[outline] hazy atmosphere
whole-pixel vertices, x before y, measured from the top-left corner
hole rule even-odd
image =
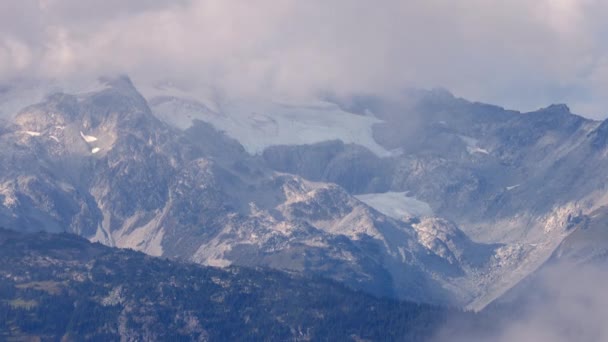
[[[173,0],[0,0],[0,341],[483,341],[608,342],[608,175],[608,0]]]
[[[112,0],[25,0],[0,2],[0,78],[57,77],[126,73],[140,82],[171,82],[184,86],[206,86],[237,94],[291,97],[305,97],[328,91],[337,93],[368,92],[393,93],[403,87],[445,87],[457,95],[468,99],[497,104],[511,109],[532,110],[554,103],[568,103],[575,113],[597,118],[606,117],[608,82],[608,47],[600,42],[606,38],[608,3],[600,0],[428,1],[408,1],[388,0],[372,3],[360,0],[312,1],[181,0],[177,1],[145,0],[124,1]]]

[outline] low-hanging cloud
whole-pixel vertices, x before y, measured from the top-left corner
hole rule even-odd
[[[0,3],[0,78],[5,79],[29,77],[50,77],[59,78],[110,73],[127,73],[140,82],[172,81],[188,85],[214,86],[226,92],[294,96],[305,96],[323,91],[339,93],[364,92],[394,92],[406,86],[426,87],[443,86],[464,97],[525,109],[537,107],[553,102],[567,102],[584,114],[602,116],[608,104],[603,95],[608,89],[608,52],[602,41],[608,25],[603,23],[608,4],[599,0],[518,0],[508,1],[386,0],[375,2],[360,0],[307,1],[287,0],[185,0],[177,1],[143,0],[126,1],[112,0],[9,0]]]
[[[567,342],[572,341],[587,342],[608,341],[608,326],[605,321],[608,316],[608,294],[605,289],[608,279],[608,270],[605,265],[580,265],[564,262],[547,267],[537,274],[532,282],[519,289],[515,306],[511,303],[508,310],[503,309],[497,312],[491,312],[489,318],[482,312],[480,321],[472,324],[467,321],[450,322],[438,335],[436,342],[452,341],[459,342],[491,341],[502,342],[518,341],[525,342]]]

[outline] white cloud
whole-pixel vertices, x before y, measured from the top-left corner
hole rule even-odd
[[[608,296],[605,291],[604,285],[608,280],[608,275],[604,269],[592,266],[561,265],[557,267],[553,267],[543,273],[541,284],[542,295],[528,303],[530,307],[527,314],[508,325],[501,334],[500,341],[536,341],[540,342],[549,341],[559,342],[564,341],[608,341],[608,328],[605,323],[605,318],[608,313]]]
[[[481,318],[473,323],[460,320],[450,321],[438,335],[435,340],[439,342],[449,341],[464,342],[488,341],[505,342],[515,341],[530,342],[559,342],[578,341],[585,342],[608,341],[608,326],[604,323],[608,313],[608,294],[605,290],[605,285],[608,281],[608,273],[605,264],[588,265],[558,263],[550,266],[537,273],[532,281],[524,284],[517,294],[517,301],[482,314]]]
[[[13,70],[23,70],[28,67],[31,62],[31,55],[28,47],[20,41],[7,37],[3,39],[0,39],[0,72],[8,72],[9,68]]]
[[[85,2],[77,0],[25,0],[1,2],[0,10],[0,77],[7,78],[31,74],[56,77],[74,75],[122,72],[146,82],[170,78],[175,82],[212,85],[231,92],[277,94],[300,96],[323,90],[339,92],[368,91],[388,92],[406,86],[443,86],[464,97],[525,109],[543,106],[551,102],[569,102],[573,108],[597,116],[608,112],[608,102],[603,95],[608,89],[606,70],[607,47],[603,42],[608,26],[603,23],[608,6],[598,0],[518,0],[508,1],[388,0],[372,2],[362,0],[306,1],[243,0],[149,1],[94,0]]]

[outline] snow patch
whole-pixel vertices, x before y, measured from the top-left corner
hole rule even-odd
[[[96,147],[92,149],[91,152],[93,154],[94,154],[98,153],[101,149],[98,147]]]
[[[88,143],[96,142],[98,139],[98,138],[94,136],[86,135],[81,131],[80,134],[83,140]]]
[[[429,204],[412,197],[408,197],[405,192],[388,192],[384,193],[377,193],[354,196],[364,203],[384,214],[395,219],[403,219],[407,217],[416,217],[431,216],[433,215],[433,211]]]
[[[42,135],[42,133],[33,131],[22,131],[21,133],[34,137],[38,137]]]
[[[458,135],[458,136],[467,146],[467,152],[470,154],[483,154],[488,155],[489,151],[486,149],[479,147],[479,142],[477,139],[470,137],[462,135]]]
[[[477,147],[472,147],[474,148],[467,147],[467,151],[471,154],[476,154],[476,153],[488,155],[489,153],[490,152],[485,149]]]

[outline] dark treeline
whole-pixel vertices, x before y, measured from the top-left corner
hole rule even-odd
[[[218,269],[153,258],[137,252],[109,248],[71,235],[22,234],[0,229],[0,340],[33,338],[52,341],[75,341],[86,340],[111,341],[120,339],[178,341],[201,340],[258,340],[262,341],[329,340],[421,341],[432,337],[448,318],[462,313],[426,305],[376,298],[347,288],[334,282],[318,278],[308,278],[270,270],[238,268]]]

